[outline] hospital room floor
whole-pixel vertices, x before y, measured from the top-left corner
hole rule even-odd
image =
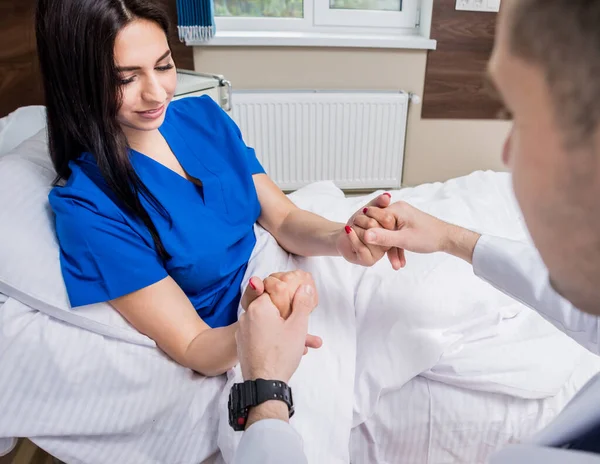
[[[60,461],[57,460],[28,440],[19,440],[17,447],[12,452],[5,456],[0,457],[0,464],[60,464]]]

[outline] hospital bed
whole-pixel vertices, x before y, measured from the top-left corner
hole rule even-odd
[[[356,311],[339,316],[330,311],[315,311],[314,325],[327,342],[322,352],[309,353],[293,385],[299,402],[296,426],[303,434],[311,463],[477,463],[507,442],[521,440],[541,428],[557,414],[581,386],[600,369],[600,360],[575,344],[532,312],[476,279],[467,266],[448,257],[408,255],[409,268],[382,285],[390,271],[384,260],[370,270],[342,268],[336,258],[323,258],[315,272],[320,283],[339,271],[358,289],[352,296]],[[223,419],[226,384],[236,377],[204,378],[174,363],[105,303],[70,311],[58,262],[58,251],[47,196],[54,174],[47,150],[43,107],[23,107],[0,122],[0,455],[9,451],[16,437],[27,437],[65,463],[192,463],[228,461],[236,443]],[[404,199],[436,215],[480,231],[528,241],[521,218],[511,196],[508,174],[479,172],[460,179],[391,192],[394,200]],[[347,198],[333,183],[321,182],[296,191],[289,197],[300,206],[341,222],[375,195]],[[434,308],[423,325],[450,316],[445,329],[421,339],[409,330],[418,309]],[[213,83],[202,89],[185,88],[185,94],[206,92],[227,107],[228,84],[220,77],[198,76]],[[379,299],[387,284],[406,297],[394,308]],[[259,249],[281,253],[258,227]],[[325,388],[316,395],[304,378],[321,378]],[[415,363],[412,369],[390,363],[390,359],[412,359]],[[270,266],[270,260],[256,252],[257,266]],[[440,351],[427,354],[428,342],[439,344]],[[340,414],[328,418],[324,411],[341,410]],[[426,337],[437,334],[444,343]],[[329,360],[324,366],[319,355]]]

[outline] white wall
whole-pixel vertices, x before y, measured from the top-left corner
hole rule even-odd
[[[195,67],[197,71],[222,74],[231,81],[234,89],[298,89],[403,90],[423,96],[427,56],[425,51],[414,51],[381,49],[299,48],[277,47],[194,47]],[[421,106],[412,105],[410,110],[404,172],[404,185],[410,185],[445,180],[466,174],[479,169],[502,169],[500,158],[502,143],[509,129],[509,123],[500,121],[421,120]]]

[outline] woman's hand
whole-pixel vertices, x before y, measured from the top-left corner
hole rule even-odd
[[[372,200],[369,204],[362,208],[350,218],[346,225],[338,234],[336,241],[336,245],[339,252],[346,260],[354,264],[370,267],[379,261],[391,247],[368,244],[364,238],[365,231],[371,228],[393,228],[395,221],[393,215],[381,215],[380,222],[369,217],[367,215],[371,209],[383,210],[389,206],[391,198],[390,194],[385,193]]]
[[[256,277],[252,277],[241,301],[242,306],[246,311],[250,304],[262,294],[267,293],[273,303],[279,311],[282,318],[287,319],[291,312],[293,299],[299,287],[303,285],[308,285],[316,288],[311,274],[300,270],[276,273],[272,274],[263,281]],[[317,305],[318,303],[318,296],[315,289],[315,299]]]
[[[265,291],[270,297],[273,303],[278,309],[282,318],[286,319],[290,316],[292,309],[292,304],[294,296],[299,288],[303,285],[307,285],[316,288],[313,278],[309,273],[299,270],[289,272],[277,273],[272,274],[264,280],[264,285]],[[318,305],[318,296],[316,290],[314,296],[316,305]]]

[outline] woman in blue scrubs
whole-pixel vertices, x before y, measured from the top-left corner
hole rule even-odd
[[[151,338],[175,361],[205,375],[220,375],[237,363],[235,338],[239,290],[255,241],[253,225],[257,222],[270,232],[288,252],[304,256],[339,255],[356,264],[372,265],[389,250],[366,245],[349,225],[335,223],[295,207],[266,175],[253,150],[245,145],[236,124],[207,96],[171,102],[176,88],[176,73],[167,38],[168,21],[163,12],[146,0],[39,0],[36,22],[37,42],[46,95],[50,151],[59,178],[67,182],[51,191],[49,200],[56,217],[56,230],[60,245],[62,272],[72,307],[109,301],[134,327]],[[380,196],[373,205],[387,206],[390,197]],[[309,346],[318,347],[319,339],[306,339]],[[396,254],[392,260],[398,268],[402,257]]]

